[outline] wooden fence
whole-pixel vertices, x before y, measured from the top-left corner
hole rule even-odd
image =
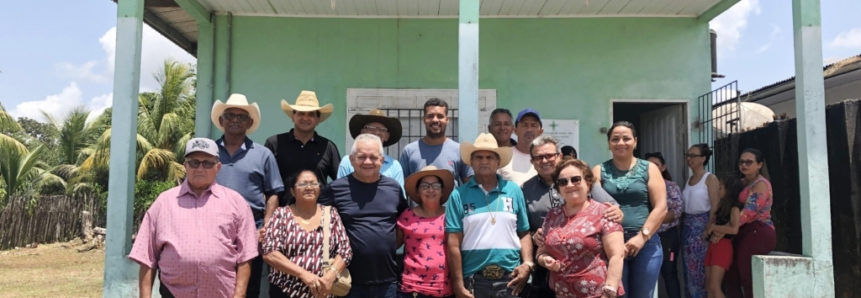
[[[26,208],[28,198],[18,197],[11,197],[5,207],[0,212],[0,250],[9,249],[15,247],[23,247],[27,244],[34,243],[51,243],[70,240],[82,235],[82,211],[88,211],[92,217],[94,225],[104,226],[104,216],[98,198],[93,195],[79,195],[75,196],[45,196],[38,198],[36,204],[31,213]]]

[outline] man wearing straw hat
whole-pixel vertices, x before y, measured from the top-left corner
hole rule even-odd
[[[514,182],[504,179],[496,172],[512,160],[512,147],[499,147],[492,134],[481,133],[473,144],[464,141],[460,147],[461,158],[474,169],[475,174],[471,180],[455,189],[451,195],[446,208],[445,230],[448,243],[448,260],[454,292],[460,297],[488,298],[493,297],[517,297],[523,289],[534,266],[532,262],[532,244],[529,232],[529,225],[524,197],[520,187]]]
[[[218,147],[219,157],[222,167],[216,178],[218,183],[241,194],[251,208],[255,225],[258,230],[258,238],[262,240],[262,233],[266,224],[278,205],[278,194],[284,191],[283,183],[274,157],[271,151],[259,144],[252,141],[247,135],[254,132],[259,126],[261,122],[260,111],[256,103],[249,104],[246,97],[241,94],[232,94],[223,104],[220,99],[214,103],[211,113],[211,118],[215,126],[224,133],[222,137],[215,141]],[[247,290],[246,297],[259,297],[260,281],[264,269],[261,255],[251,261],[251,273]]]
[[[398,118],[387,117],[381,109],[374,109],[367,115],[356,115],[351,118],[349,122],[349,130],[351,135],[354,139],[361,134],[373,134],[380,138],[384,147],[388,147],[394,144],[397,144],[401,137],[403,131],[401,122]],[[399,161],[384,153],[384,160],[380,169],[380,174],[396,180],[400,185],[404,185],[404,179],[403,170]],[[338,171],[337,178],[341,178],[355,172],[348,155],[342,158]]]
[[[288,104],[286,100],[281,100],[281,107],[285,114],[293,120],[294,128],[287,132],[269,137],[265,143],[265,147],[269,148],[274,154],[282,179],[286,179],[302,170],[308,170],[313,171],[323,186],[327,185],[328,178],[333,180],[337,178],[337,168],[340,163],[340,155],[335,144],[328,139],[316,133],[316,126],[330,117],[333,111],[333,104],[328,104],[321,107],[315,93],[311,91],[302,91],[298,97],[295,105]],[[283,193],[279,201],[279,206],[286,206],[292,203],[294,199],[291,193],[288,191]]]

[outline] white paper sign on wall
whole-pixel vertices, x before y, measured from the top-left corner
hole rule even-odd
[[[542,119],[543,126],[545,135],[553,136],[559,140],[562,146],[568,145],[574,147],[579,152],[581,151],[579,147],[579,120],[559,119]]]

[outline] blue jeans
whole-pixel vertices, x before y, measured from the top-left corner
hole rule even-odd
[[[624,261],[624,266],[622,278],[622,282],[626,294],[625,298],[653,298],[663,261],[663,255],[661,241],[659,235],[655,234],[645,244],[635,257],[627,257]],[[638,233],[625,233],[625,242]]]
[[[397,282],[392,282],[390,283],[379,284],[373,285],[361,285],[353,284],[346,298],[398,298],[398,287]]]

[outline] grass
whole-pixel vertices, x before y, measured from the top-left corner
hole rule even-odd
[[[104,250],[92,250],[87,252],[79,253],[76,248],[64,248],[62,243],[40,245],[33,249],[24,248],[0,252],[0,297],[101,297],[102,293],[104,257]]]

